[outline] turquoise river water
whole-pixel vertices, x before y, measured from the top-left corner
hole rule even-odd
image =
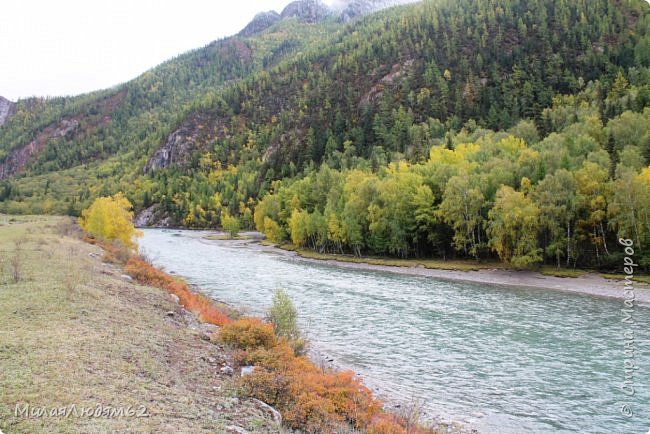
[[[312,346],[333,359],[335,364],[356,371],[377,394],[400,402],[423,401],[429,414],[468,423],[483,433],[647,433],[650,428],[650,309],[636,306],[633,327],[621,323],[623,301],[546,290],[476,284],[315,264],[268,252],[256,244],[238,245],[202,239],[196,232],[146,229],[139,245],[155,264],[184,277],[210,296],[256,315],[264,313],[269,308],[275,287],[285,288],[298,309],[302,328],[307,331]],[[633,369],[634,396],[627,396],[621,389],[625,374],[625,329],[634,328],[634,360],[639,369]],[[621,409],[625,403],[634,415],[624,418]]]

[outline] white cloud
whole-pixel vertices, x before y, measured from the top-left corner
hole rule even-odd
[[[259,12],[273,9],[280,12],[291,0],[239,0],[229,3],[213,0],[185,0],[181,1],[159,0],[114,0],[103,2],[88,0],[17,0],[3,2],[0,26],[0,95],[12,100],[32,96],[50,96],[73,95],[109,87],[129,80],[162,62],[183,52],[203,46],[216,39],[237,33]],[[329,6],[349,0],[325,0]],[[395,0],[396,3],[414,0]]]
[[[112,86],[131,79],[148,69],[182,52],[203,46],[216,39],[236,33],[259,11],[272,9],[281,10],[290,0],[272,0],[268,1],[240,0],[233,4],[214,0],[155,1],[151,0],[113,0],[107,3],[88,0],[21,0],[3,2],[0,29],[0,95],[13,100],[34,95],[72,95]]]

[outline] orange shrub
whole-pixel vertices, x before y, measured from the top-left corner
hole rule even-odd
[[[254,344],[253,340],[244,336],[250,335],[250,330],[265,324],[258,320],[247,319],[233,322],[221,329],[221,339],[225,342],[237,344],[239,348],[247,348],[247,351],[238,353],[237,358],[240,363],[253,364],[256,368],[253,373],[240,379],[239,385],[243,395],[255,397],[274,406],[282,413],[285,423],[292,428],[304,430],[308,432],[332,432],[343,423],[350,423],[359,428],[365,427],[375,415],[381,411],[381,403],[373,398],[369,389],[362,385],[351,371],[335,373],[321,371],[305,356],[295,356],[290,344],[284,339],[279,339],[272,347],[267,343],[261,344],[259,340]]]
[[[370,421],[372,417],[381,411],[382,405],[380,401],[373,399],[371,391],[361,383],[351,370],[337,373],[322,374],[320,381],[324,385],[326,398],[334,404],[336,412],[345,416],[346,420],[354,423],[355,427],[360,428],[365,427]]]
[[[276,345],[277,341],[271,324],[265,323],[256,318],[242,318],[225,325],[220,331],[220,338],[225,343],[241,349],[245,349],[270,348]]]
[[[179,283],[170,276],[154,267],[140,258],[134,257],[130,257],[125,266],[125,271],[132,277],[140,283],[158,287],[171,290],[171,286],[175,283]]]
[[[229,322],[229,317],[214,304],[211,299],[202,294],[192,291],[187,284],[174,278],[168,274],[156,268],[141,258],[132,256],[127,261],[125,267],[125,271],[138,282],[144,284],[164,289],[179,297],[179,301],[181,305],[194,314],[203,322],[222,326]]]
[[[254,350],[244,351],[243,355],[240,359],[242,364],[254,365],[260,367],[279,372],[285,372],[296,365],[298,360],[294,355],[293,349],[289,345],[286,340],[280,340],[277,345],[271,348],[259,348]]]
[[[284,422],[291,427],[297,429],[302,429],[311,433],[332,433],[336,431],[337,426],[341,425],[344,421],[343,415],[337,413],[334,404],[324,396],[313,390],[304,390],[297,395],[295,401],[291,407],[290,411],[285,411]]]
[[[252,373],[243,377],[238,380],[238,385],[242,395],[247,396],[254,397],[277,408],[281,413],[286,422],[287,409],[293,405],[292,397],[290,393],[291,379],[284,373],[268,370],[257,366]]]
[[[87,240],[92,240],[92,244],[99,244],[104,251],[102,261],[115,264],[124,264],[128,260],[131,255],[131,253],[129,249],[119,242],[114,241],[112,242],[98,242],[97,240],[90,238]]]
[[[369,425],[367,429],[367,434],[410,434],[406,429],[402,427],[395,416],[385,413],[377,415]]]
[[[286,339],[276,339],[274,343],[257,338],[257,334],[268,325],[257,319],[246,318],[229,324],[221,330],[221,339],[240,348],[236,353],[236,359],[239,364],[252,364],[257,368],[250,374],[237,380],[241,394],[259,399],[277,408],[282,414],[284,423],[289,427],[311,433],[330,433],[339,432],[342,425],[351,425],[357,429],[375,434],[423,434],[432,432],[405,421],[403,418],[385,413],[382,409],[382,405],[351,371],[339,372],[324,371],[316,366],[306,356],[296,356]]]

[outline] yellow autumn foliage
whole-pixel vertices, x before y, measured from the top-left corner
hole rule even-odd
[[[137,238],[142,236],[142,232],[135,229],[132,220],[133,216],[132,205],[126,197],[120,192],[113,196],[97,198],[89,208],[83,211],[82,216],[79,221],[82,228],[89,234],[99,239],[106,241],[119,241],[125,246],[130,249],[137,250]]]

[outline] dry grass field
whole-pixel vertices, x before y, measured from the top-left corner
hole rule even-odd
[[[180,308],[169,295],[160,289],[134,284],[118,267],[102,262],[101,248],[80,241],[78,232],[68,219],[52,217],[12,217],[0,215],[0,429],[6,434],[22,433],[119,432],[219,433],[236,432],[235,426],[254,432],[269,433],[282,431],[268,414],[251,401],[236,398],[230,386],[230,377],[220,375],[220,368],[230,355],[221,345],[209,340],[197,322]],[[132,407],[136,414],[117,417],[105,417],[109,411]],[[99,406],[105,412],[100,418],[80,414],[83,407],[95,409]],[[37,412],[44,408],[48,413],[40,417],[27,417],[26,406]],[[50,416],[49,411],[63,407],[73,414]],[[144,410],[148,417],[136,417]]]

